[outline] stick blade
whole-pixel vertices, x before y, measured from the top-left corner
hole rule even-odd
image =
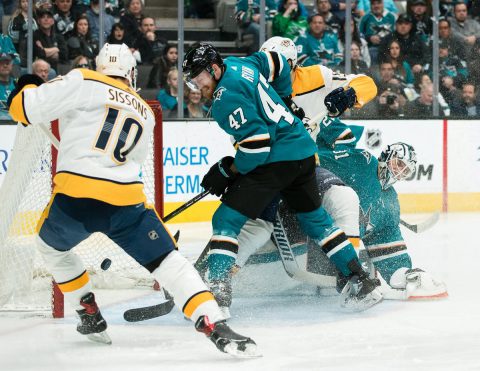
[[[130,309],[124,312],[124,319],[128,322],[137,322],[151,319],[165,315],[171,312],[171,311],[175,305],[173,300],[168,300],[168,301],[155,305],[146,307],[136,308]]]

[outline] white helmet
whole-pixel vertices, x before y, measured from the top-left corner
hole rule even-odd
[[[110,76],[116,76],[126,78],[134,89],[136,88],[136,82],[137,74],[136,61],[128,46],[124,44],[111,44],[105,43],[96,58],[96,70],[101,73]]]
[[[287,60],[291,60],[292,68],[293,70],[296,66],[297,62],[297,49],[295,43],[290,39],[277,36],[272,37],[264,42],[259,51],[274,51],[284,56]]]
[[[415,151],[412,146],[402,142],[399,142],[386,146],[378,159],[379,163],[379,179],[383,190],[388,188],[398,180],[403,180],[411,176],[415,173],[417,160]]]

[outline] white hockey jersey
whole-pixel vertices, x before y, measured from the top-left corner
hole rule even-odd
[[[60,193],[79,198],[93,198],[115,205],[130,205],[146,202],[141,175],[141,167],[147,156],[149,143],[155,123],[153,111],[135,91],[120,81],[91,70],[75,69],[66,75],[57,78],[38,87],[31,85],[27,86],[13,100],[9,111],[14,119],[26,124],[38,124],[59,119],[60,143],[57,164],[57,173],[54,178],[54,193]]]
[[[297,106],[301,107],[304,111],[307,119],[311,119],[317,116],[321,112],[325,110],[324,99],[331,91],[339,87],[350,87],[354,88],[357,97],[357,101],[354,107],[360,108],[374,98],[377,94],[377,88],[375,83],[372,78],[362,74],[356,75],[352,74],[346,75],[332,71],[330,68],[320,65],[314,65],[307,67],[297,67],[295,70],[292,85],[293,92],[292,97]]]

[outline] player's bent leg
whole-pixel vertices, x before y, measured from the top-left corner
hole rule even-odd
[[[360,244],[359,235],[359,200],[358,196],[354,190],[348,186],[332,185],[325,193],[322,200],[322,206],[332,218],[336,226],[343,230],[354,247],[358,249]]]
[[[257,356],[256,343],[250,338],[238,334],[231,330],[225,321],[225,319],[213,295],[209,290],[195,269],[181,254],[174,250],[169,253],[152,273],[161,284],[173,295],[175,303],[182,311],[185,316],[195,322],[195,327],[198,331],[203,333],[213,342],[220,351],[231,354],[235,356]]]
[[[380,292],[377,288],[378,284],[375,280],[370,279],[361,266],[354,248],[347,238],[343,231],[334,226],[331,218],[322,207],[310,212],[297,213],[297,218],[304,231],[320,246],[322,250],[333,263],[343,276],[349,280],[342,292],[342,306],[348,309],[357,310],[364,310],[378,303],[382,300],[382,296]]]

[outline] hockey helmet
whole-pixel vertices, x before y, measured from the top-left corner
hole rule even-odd
[[[415,173],[417,160],[415,151],[413,147],[403,142],[398,142],[385,147],[378,159],[379,163],[379,179],[383,190],[387,189],[397,181],[405,179]]]
[[[101,73],[110,76],[114,76],[126,78],[134,89],[136,88],[137,69],[136,67],[137,63],[133,55],[127,45],[123,44],[111,44],[105,43],[96,58],[96,70]]]
[[[217,64],[219,67],[223,67],[223,60],[220,54],[216,48],[210,44],[201,42],[201,43],[194,43],[184,56],[183,66],[184,79],[190,87],[191,83],[191,80],[198,76],[203,70],[207,70],[211,76],[214,76],[213,64]]]
[[[276,36],[272,37],[264,42],[259,51],[273,51],[283,55],[286,59],[291,61],[291,68],[294,69],[297,64],[297,49],[295,44],[292,40],[282,37]]]

